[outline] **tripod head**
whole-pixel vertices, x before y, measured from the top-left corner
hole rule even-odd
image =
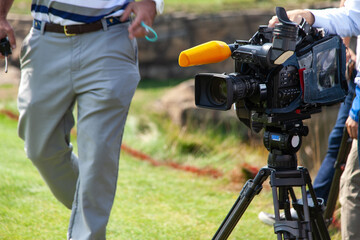
[[[265,126],[265,130],[263,140],[264,145],[269,152],[268,161],[268,167],[277,170],[294,170],[298,167],[296,152],[300,149],[302,141],[302,136],[307,136],[309,131],[307,126],[304,126],[302,120],[298,120],[289,121],[281,123],[281,124]]]

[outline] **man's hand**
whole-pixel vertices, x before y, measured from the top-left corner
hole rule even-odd
[[[129,33],[129,38],[132,39],[138,37],[144,37],[147,33],[145,29],[141,26],[141,22],[143,21],[146,25],[151,26],[152,26],[154,19],[156,15],[156,6],[154,1],[150,0],[142,0],[144,1],[136,2],[131,2],[126,8],[123,14],[122,13],[121,21],[125,21],[130,17],[131,13],[134,13],[135,17],[134,21],[131,24],[128,29]]]
[[[11,26],[7,20],[5,19],[0,19],[0,39],[2,39],[6,37],[8,37],[11,47],[12,48],[14,49],[16,46],[16,40],[13,28]]]
[[[345,124],[350,137],[354,139],[357,139],[358,131],[358,123],[349,116],[348,119],[347,119]]]
[[[14,31],[13,29],[7,20],[7,15],[11,7],[14,0],[1,0],[0,3],[0,39],[7,37],[8,37],[11,47],[12,48],[14,49],[16,46],[16,41]]]
[[[287,14],[290,20],[298,24],[301,22],[302,18],[304,18],[308,24],[309,23],[311,25],[313,24],[315,20],[313,15],[310,11],[306,10],[302,10],[298,9],[299,10],[295,10],[287,11]],[[272,19],[270,19],[268,26],[271,27],[275,27],[275,23],[279,23],[279,18],[278,20],[277,16],[273,16]]]

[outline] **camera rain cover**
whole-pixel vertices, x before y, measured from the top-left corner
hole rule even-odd
[[[345,48],[339,36],[329,36],[320,40],[297,52],[297,56],[300,72],[300,77],[303,82],[303,99],[304,103],[329,105],[332,103],[339,102],[345,98],[347,86],[345,76],[345,63],[346,61]]]

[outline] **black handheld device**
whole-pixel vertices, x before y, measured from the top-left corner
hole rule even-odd
[[[11,48],[10,43],[7,37],[0,39],[0,52],[5,58],[5,73],[7,73],[8,67],[8,56],[12,54],[12,52]]]

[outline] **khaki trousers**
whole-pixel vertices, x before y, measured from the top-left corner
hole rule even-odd
[[[346,166],[340,180],[340,198],[339,198],[341,206],[341,226],[342,240],[360,240],[360,171],[359,167],[358,146],[358,141],[353,139],[351,150],[347,159]]]
[[[20,116],[18,129],[19,135],[25,142],[26,153],[38,170],[56,198],[72,211],[68,232],[68,238],[75,240],[102,240],[106,238],[106,228],[115,195],[118,172],[119,156],[124,126],[131,100],[140,79],[138,68],[136,42],[128,38],[128,22],[111,26],[104,30],[68,37],[60,33],[43,32],[39,30],[32,29],[24,41],[21,51],[21,82],[19,88],[18,105]],[[74,125],[73,108],[77,103],[77,134],[78,152],[75,156],[70,140],[70,131]],[[63,236],[56,236],[57,239],[65,239],[65,232]]]

